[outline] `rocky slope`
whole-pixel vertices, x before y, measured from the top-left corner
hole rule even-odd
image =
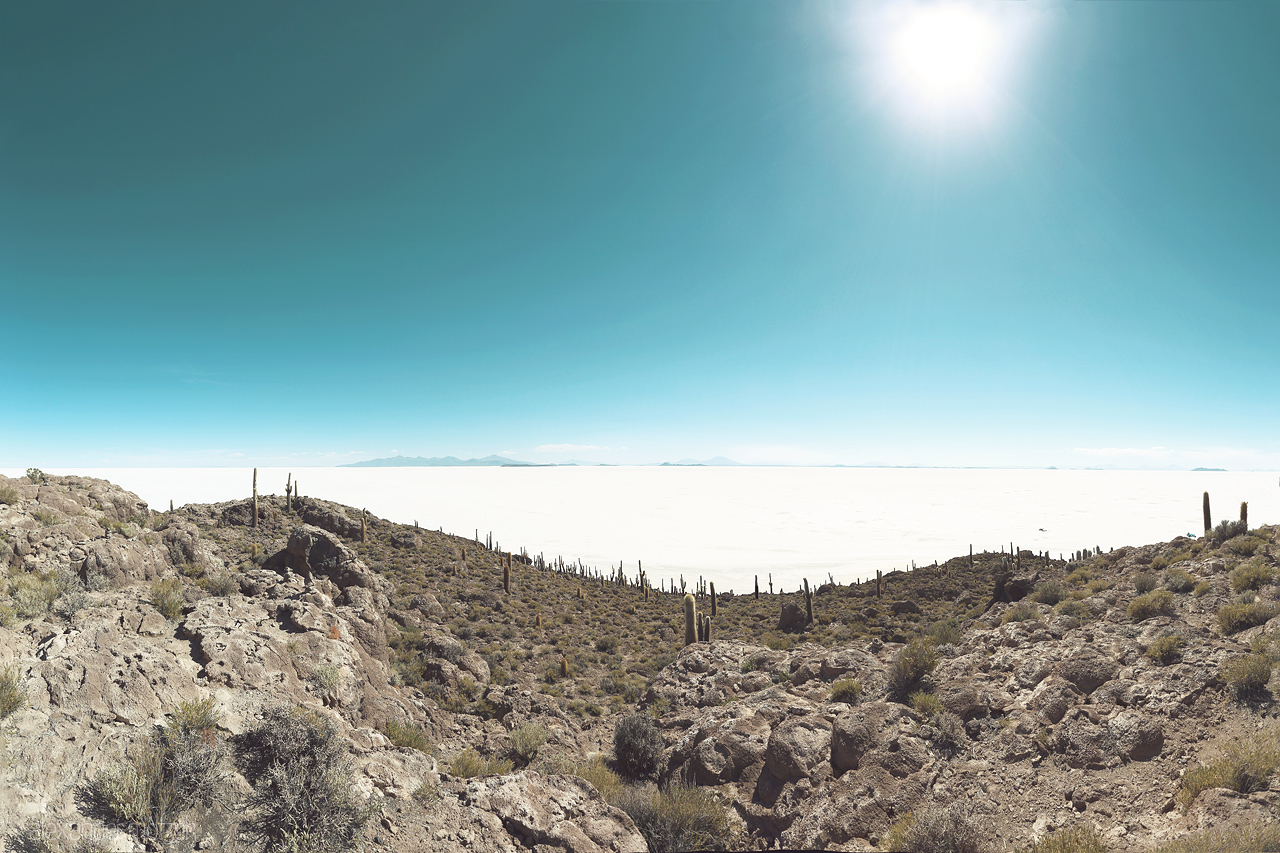
[[[213,700],[222,738],[236,743],[273,703],[313,709],[335,725],[353,756],[355,791],[380,807],[364,832],[367,843],[395,850],[643,851],[649,849],[639,828],[601,778],[585,771],[594,752],[609,757],[616,720],[636,711],[654,719],[665,743],[656,780],[716,790],[729,816],[724,841],[737,847],[869,850],[902,838],[914,819],[960,803],[983,851],[1021,850],[1061,829],[1086,825],[1114,851],[1146,851],[1186,835],[1270,821],[1280,805],[1280,780],[1264,771],[1248,793],[1210,786],[1191,799],[1181,778],[1235,744],[1275,732],[1277,707],[1265,685],[1244,689],[1232,675],[1239,660],[1276,658],[1275,528],[1213,542],[1181,540],[1063,562],[989,553],[856,586],[825,585],[815,591],[811,623],[799,595],[718,595],[711,640],[684,646],[680,594],[643,589],[624,577],[596,578],[445,534],[392,523],[320,500],[262,497],[256,523],[248,500],[155,513],[134,495],[98,479],[56,477],[43,484],[0,478],[0,565],[8,568],[0,601],[0,667],[16,673],[28,702],[3,720],[0,827],[9,849],[28,849],[37,826],[64,838],[91,837],[116,850],[142,849],[143,841],[96,818],[84,800],[87,781],[127,759],[185,703]],[[170,849],[248,849],[229,807],[190,810],[166,842]],[[526,765],[513,731],[539,724],[548,738],[529,767],[495,775],[452,775],[462,755]],[[231,769],[228,802],[249,789],[243,774]],[[1247,608],[1243,622],[1219,614]]]

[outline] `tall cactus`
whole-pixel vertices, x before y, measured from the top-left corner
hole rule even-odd
[[[696,600],[692,594],[685,594],[683,601],[683,605],[685,621],[685,646],[689,645],[697,641],[697,615]]]
[[[760,595],[758,579],[758,575],[755,576],[754,591],[754,597],[758,602]]]
[[[1202,507],[1203,513],[1203,524],[1205,532],[1212,530],[1212,523],[1211,518],[1209,493],[1206,490],[1203,495]]]
[[[804,590],[807,621],[811,625],[814,620],[812,601],[812,596],[810,590],[809,583],[806,577],[804,580]]]
[[[1244,527],[1246,533],[1248,530],[1248,502],[1242,502],[1240,508],[1240,522]]]
[[[508,560],[503,567],[503,583],[504,593],[509,594],[510,592],[510,563]]]
[[[253,512],[252,527],[256,529],[258,525],[258,503],[257,480],[257,470],[255,466],[253,470]]]
[[[714,582],[710,582],[711,609],[711,615],[714,619],[718,614],[718,605],[717,603]]]

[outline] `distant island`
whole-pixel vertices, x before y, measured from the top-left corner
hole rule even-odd
[[[369,460],[347,464],[337,467],[555,467],[550,464],[546,465],[515,460],[495,455],[491,455],[481,458],[475,458],[464,460],[453,456],[439,457],[411,457],[399,456]]]
[[[1191,471],[1198,472],[1223,472],[1227,469],[1221,468],[1196,467]]]

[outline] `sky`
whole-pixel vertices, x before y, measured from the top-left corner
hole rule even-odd
[[[0,15],[0,467],[327,465],[398,454],[640,463],[721,455],[750,463],[1280,468],[1280,299],[1280,3],[377,2],[73,4],[4,2]]]

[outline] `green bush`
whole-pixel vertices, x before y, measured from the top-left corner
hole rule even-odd
[[[1230,577],[1231,589],[1236,592],[1242,592],[1246,590],[1258,590],[1274,581],[1274,571],[1262,559],[1256,557],[1239,566],[1231,572]]]
[[[1202,581],[1197,583],[1192,593],[1193,597],[1197,598],[1201,598],[1209,592],[1211,591],[1211,584],[1207,581]]]
[[[1186,641],[1179,635],[1168,635],[1157,639],[1147,649],[1146,656],[1152,660],[1164,665],[1170,664],[1181,659],[1182,650]]]
[[[1212,788],[1226,788],[1242,793],[1250,793],[1267,788],[1269,779],[1280,765],[1280,725],[1274,725],[1269,729],[1257,732],[1244,738],[1232,741],[1225,747],[1223,757],[1207,765],[1202,765],[1185,773],[1176,796],[1177,801],[1184,811],[1188,810],[1201,791]]]
[[[615,726],[614,741],[614,757],[621,774],[634,778],[646,778],[657,774],[664,744],[662,737],[650,718],[639,713],[622,717]]]
[[[1058,604],[1055,608],[1055,612],[1060,615],[1070,617],[1083,622],[1093,618],[1093,612],[1090,606],[1079,600],[1069,599]]]
[[[1133,582],[1135,590],[1138,594],[1145,594],[1155,589],[1158,584],[1158,580],[1154,575],[1147,573],[1140,573],[1134,577]]]
[[[1208,538],[1216,544],[1226,542],[1238,536],[1241,536],[1247,533],[1247,523],[1241,520],[1224,520],[1217,525],[1213,530],[1209,532]]]
[[[631,817],[646,840],[651,853],[671,853],[681,851],[727,850],[734,846],[730,806],[715,792],[704,788],[673,785],[661,790],[645,786],[626,789],[619,797],[617,805]]]
[[[524,764],[531,762],[548,739],[549,733],[545,725],[529,722],[511,730],[508,735],[511,743],[513,752],[521,759]]]
[[[740,667],[740,672],[745,674],[759,670],[762,665],[762,660],[756,656],[745,658],[741,660]]]
[[[1168,589],[1156,589],[1136,597],[1130,602],[1127,613],[1136,623],[1158,615],[1171,615],[1174,611],[1174,596]]]
[[[1004,612],[1001,621],[1002,625],[1014,622],[1020,622],[1040,619],[1040,611],[1031,605],[1025,602],[1019,602]]]
[[[896,654],[890,668],[887,687],[890,698],[900,702],[906,700],[913,688],[935,669],[938,661],[937,653],[930,645],[919,639],[914,639]]]
[[[1091,570],[1085,567],[1080,567],[1068,574],[1066,578],[1067,582],[1076,585],[1083,585],[1093,580],[1094,576]]]
[[[928,638],[933,641],[935,645],[958,645],[962,640],[962,634],[958,620],[954,617],[948,617],[934,623],[928,630]]]
[[[239,590],[239,584],[234,574],[226,570],[217,574],[203,578],[201,584],[208,593],[215,596],[226,597]]]
[[[1026,849],[1025,853],[1108,853],[1108,848],[1096,831],[1092,826],[1082,824],[1070,828],[1057,831],[1032,844]]]
[[[176,621],[181,614],[185,601],[182,584],[177,578],[168,578],[155,581],[151,587],[151,602],[156,609],[170,621]]]
[[[1231,635],[1254,626],[1264,624],[1277,614],[1277,610],[1275,606],[1259,602],[1251,603],[1237,603],[1225,605],[1218,610],[1217,619],[1220,629],[1224,635]]]
[[[183,703],[163,728],[156,729],[144,743],[116,767],[99,772],[85,787],[83,798],[90,816],[123,824],[139,839],[153,839],[163,842],[170,838],[181,816],[197,806],[210,807],[221,799],[228,774],[224,770],[225,744],[218,739],[216,728],[218,717],[213,701],[207,700]]]
[[[22,499],[17,489],[6,484],[0,485],[0,505],[16,505]]]
[[[435,748],[424,731],[418,726],[403,724],[394,720],[387,723],[384,732],[388,739],[398,748],[410,748],[428,754],[434,754]]]
[[[1170,569],[1165,573],[1164,584],[1165,587],[1175,593],[1184,594],[1192,591],[1196,584],[1196,578],[1188,572],[1182,569]]]
[[[929,691],[920,690],[912,693],[909,697],[909,703],[911,707],[930,721],[944,710],[941,701]]]
[[[1165,569],[1171,564],[1171,560],[1163,555],[1158,555],[1150,561],[1149,568],[1153,571],[1159,571]]]
[[[1280,850],[1280,822],[1265,822],[1234,829],[1216,828],[1167,843],[1156,849],[1153,853],[1271,853]]]
[[[493,775],[503,775],[511,772],[514,766],[511,761],[481,757],[474,749],[467,749],[452,758],[449,771],[452,775],[462,778],[469,778]]]
[[[1049,580],[1037,583],[1030,597],[1034,601],[1051,606],[1055,605],[1069,597],[1069,592],[1060,582]]]
[[[981,849],[977,828],[958,801],[946,807],[931,806],[918,813],[907,813],[890,827],[880,845],[884,849],[909,853],[978,853]]]
[[[1266,544],[1266,540],[1255,536],[1240,536],[1231,540],[1228,544],[1229,549],[1234,553],[1240,556],[1253,556]]]
[[[597,651],[609,654],[615,653],[620,642],[616,636],[603,636],[596,640],[595,647]]]
[[[322,695],[334,695],[342,683],[342,671],[338,666],[327,664],[322,664],[314,668],[311,673],[311,682]]]
[[[11,664],[0,669],[0,722],[23,708],[27,702],[27,694],[21,683],[21,675],[17,665]]]
[[[266,853],[338,851],[354,848],[362,841],[364,828],[378,809],[377,804],[359,797],[353,784],[354,769],[341,736],[333,722],[315,711],[284,706],[271,706],[264,710],[260,724],[242,736],[236,744],[237,766],[253,790],[243,804],[246,813],[240,829],[261,845]]]
[[[38,485],[48,483],[47,475],[39,469],[33,467],[26,470],[26,475],[32,484]]]
[[[830,691],[830,701],[839,702],[850,704],[857,704],[860,699],[862,688],[860,681],[846,678],[838,680],[832,684]]]
[[[1261,694],[1265,689],[1270,680],[1272,672],[1272,659],[1266,654],[1255,654],[1229,661],[1223,668],[1222,673],[1223,680],[1236,698],[1247,698]]]

